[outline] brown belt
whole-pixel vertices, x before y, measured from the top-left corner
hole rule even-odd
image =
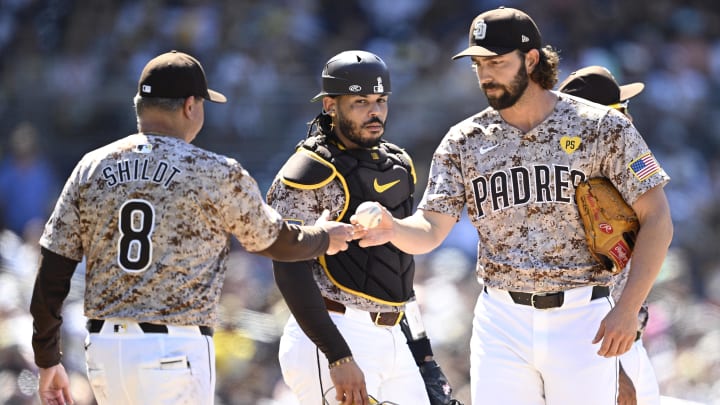
[[[531,306],[537,309],[547,309],[561,307],[564,302],[564,292],[544,293],[528,293],[524,292],[506,291],[508,293],[516,304]],[[608,286],[596,286],[598,285],[592,287],[592,292],[590,300],[593,300],[609,296],[610,292]],[[484,291],[487,292],[487,287],[484,287]]]
[[[369,312],[371,320],[373,323],[379,326],[394,326],[398,324],[404,313],[402,310],[397,312]],[[343,314],[346,312],[346,307],[341,303],[323,297],[327,310]]]

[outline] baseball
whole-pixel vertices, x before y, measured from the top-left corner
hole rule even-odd
[[[382,218],[382,210],[374,202],[367,201],[360,204],[357,208],[355,214],[355,218],[359,224],[363,226],[368,229],[374,228],[381,222]]]

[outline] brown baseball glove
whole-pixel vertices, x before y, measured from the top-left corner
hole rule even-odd
[[[590,252],[607,270],[618,273],[626,266],[631,256],[639,226],[639,222],[635,213],[608,179],[604,178],[592,178],[576,186],[575,198],[578,209],[583,222],[586,238]]]

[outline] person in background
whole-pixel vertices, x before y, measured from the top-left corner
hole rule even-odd
[[[26,121],[18,124],[9,136],[8,154],[0,163],[0,228],[5,227],[20,237],[29,240],[35,236],[34,228],[41,228],[51,209],[56,194],[60,186],[49,161],[41,152],[38,127],[31,123]]]
[[[627,353],[620,356],[619,388],[618,405],[660,405],[659,386],[651,363],[641,338],[649,317],[647,301],[644,301],[638,315],[638,328],[635,342]],[[641,93],[644,88],[644,83],[637,82],[619,85],[613,75],[607,68],[600,66],[587,66],[572,73],[558,86],[558,91],[575,96],[610,107],[620,112],[632,121],[632,117],[629,112],[629,102],[631,98]],[[631,270],[631,263],[617,274],[611,287],[611,292],[614,299],[618,301],[627,282],[628,275]]]

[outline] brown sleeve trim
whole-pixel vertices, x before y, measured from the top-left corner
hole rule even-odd
[[[69,293],[71,279],[76,267],[79,262],[57,254],[41,247],[41,256],[39,268],[36,278],[30,305],[30,312],[33,317],[33,327],[32,344],[35,358],[35,362],[38,367],[45,368],[53,366],[60,362],[62,355],[60,348],[61,344],[60,327],[62,323],[62,318],[61,314],[63,302]]]
[[[286,261],[288,262],[309,260],[321,256],[327,251],[330,242],[329,235],[323,229],[318,226],[302,226],[291,224],[283,223],[279,235],[273,244],[266,249],[257,253],[278,261]]]

